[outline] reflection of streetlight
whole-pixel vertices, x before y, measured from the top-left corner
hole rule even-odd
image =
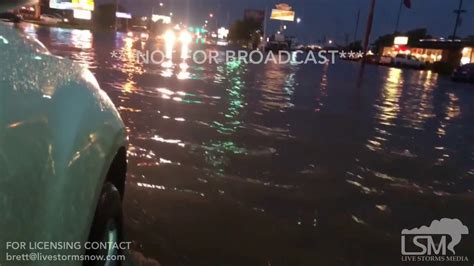
[[[301,23],[302,19],[301,21],[301,18],[297,18],[297,21],[296,21],[298,24]]]
[[[165,34],[164,38],[165,40],[166,58],[168,59],[172,59],[173,48],[174,46],[175,40],[176,38],[174,33],[172,30],[168,30]]]

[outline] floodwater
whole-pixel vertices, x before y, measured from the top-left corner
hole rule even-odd
[[[400,231],[429,224],[435,219],[457,218],[474,231],[474,85],[455,83],[432,72],[400,69],[368,65],[359,84],[359,64],[340,60],[333,65],[262,64],[253,66],[242,62],[181,66],[177,63],[168,66],[144,65],[133,54],[146,46],[122,34],[39,27],[24,23],[20,29],[40,39],[53,54],[67,57],[90,68],[120,111],[129,133],[129,169],[124,206],[127,237],[134,241],[134,249],[151,266],[157,261],[165,266],[194,265],[263,265],[362,265],[402,265],[400,250]],[[473,255],[473,236],[464,238],[456,249],[457,255]],[[124,55],[120,59],[110,56],[114,49]]]

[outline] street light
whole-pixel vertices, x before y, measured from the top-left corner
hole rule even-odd
[[[159,5],[161,6],[159,7],[161,7],[165,6],[164,5],[163,1],[162,3],[161,1]]]
[[[209,15],[210,18],[213,18],[215,16],[213,15],[215,14],[211,13]]]
[[[298,24],[301,23],[302,19],[301,21],[301,18],[297,18],[297,22]]]

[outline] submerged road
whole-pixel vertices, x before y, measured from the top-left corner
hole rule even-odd
[[[56,55],[67,57],[88,67],[119,109],[130,134],[129,165],[125,202],[126,236],[134,241],[134,247],[152,266],[155,260],[166,266],[193,265],[231,266],[270,265],[400,265],[400,231],[430,224],[432,220],[447,217],[460,219],[467,226],[474,225],[473,207],[474,161],[474,85],[453,83],[449,79],[428,71],[405,70],[371,65],[367,66],[361,84],[357,87],[358,63],[339,61],[332,65],[251,65],[240,62],[182,67],[177,64],[166,66],[150,66],[137,61],[134,54],[146,45],[132,40],[126,34],[94,33],[89,31],[41,27],[22,23],[20,30],[39,39]],[[456,249],[458,254],[472,254],[473,237],[464,240]],[[112,58],[112,51],[119,51],[127,56]]]

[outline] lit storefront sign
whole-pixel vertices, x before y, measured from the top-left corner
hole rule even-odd
[[[405,36],[398,36],[394,38],[394,45],[407,45],[409,40],[409,38]]]
[[[276,9],[272,9],[271,18],[271,19],[275,20],[288,21],[294,21],[295,17],[295,13],[294,11],[280,10]]]
[[[132,15],[128,13],[120,12],[116,12],[116,17],[118,18],[131,19],[132,17]]]
[[[152,17],[152,21],[155,22],[160,21],[160,20],[165,24],[170,24],[171,22],[171,17],[169,16],[159,15],[153,14]]]
[[[395,45],[391,47],[384,47],[382,55],[387,56],[394,57],[398,54],[410,54],[415,57],[419,60],[423,62],[433,63],[435,62],[442,61],[443,55],[443,50],[439,49],[412,48],[407,47],[402,45],[401,46]]]
[[[92,12],[87,10],[75,10],[77,9],[73,10],[73,14],[74,18],[78,19],[87,20],[91,20],[92,16]]]
[[[72,10],[73,8],[73,6],[71,0],[50,0],[50,8],[55,9],[68,10]]]
[[[67,10],[82,10],[93,11],[95,5],[94,0],[50,0],[50,8],[56,9]]]
[[[473,47],[465,47],[462,51],[461,65],[469,64],[470,63],[474,62],[474,51]]]
[[[73,9],[78,10],[82,10],[93,11],[94,9],[94,0],[72,0]]]
[[[226,39],[228,37],[229,31],[229,30],[224,27],[222,27],[218,29],[218,38],[221,39]]]

